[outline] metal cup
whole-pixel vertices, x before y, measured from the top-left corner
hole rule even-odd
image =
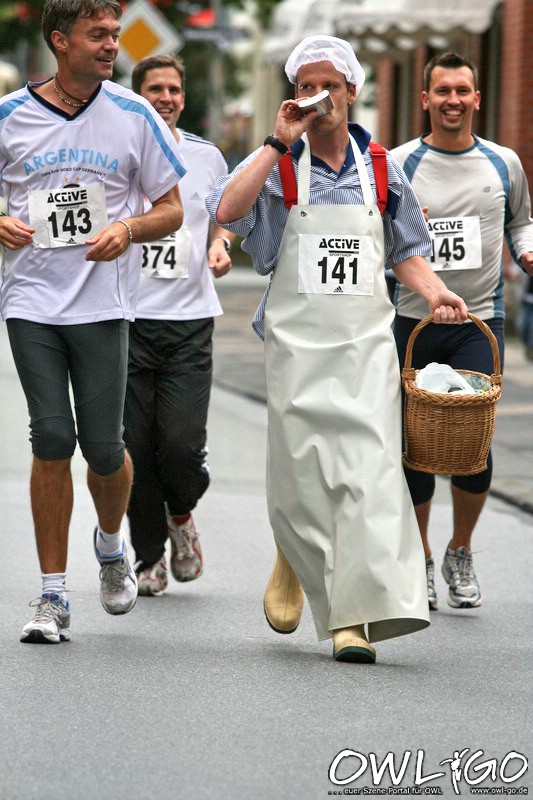
[[[298,100],[297,103],[300,109],[307,113],[311,111],[317,111],[318,115],[321,116],[328,114],[334,107],[328,90],[323,90],[323,91],[314,96]]]

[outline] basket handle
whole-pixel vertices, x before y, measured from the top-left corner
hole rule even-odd
[[[468,317],[487,337],[491,346],[494,368],[493,379],[497,382],[501,382],[501,376],[500,355],[497,340],[490,328],[482,320],[472,313],[468,313]],[[406,346],[405,363],[402,372],[402,378],[414,380],[415,376],[415,370],[411,368],[412,352],[414,343],[421,330],[433,321],[432,315],[428,315],[418,323],[411,333]]]

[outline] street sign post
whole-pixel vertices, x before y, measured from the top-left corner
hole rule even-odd
[[[171,25],[159,10],[144,0],[134,0],[127,8],[121,18],[120,48],[116,61],[117,66],[122,72],[130,74],[133,68],[141,59],[151,55],[160,54],[175,54],[182,49],[184,42],[183,38]]]

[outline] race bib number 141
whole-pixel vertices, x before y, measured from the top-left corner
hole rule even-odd
[[[373,295],[375,264],[373,237],[368,236],[305,234],[299,235],[298,293],[315,294],[332,294]]]

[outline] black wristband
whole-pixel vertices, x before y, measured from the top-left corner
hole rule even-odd
[[[272,135],[268,135],[264,141],[264,146],[269,145],[271,146],[283,155],[287,154],[289,152],[289,148],[282,142],[277,138]]]

